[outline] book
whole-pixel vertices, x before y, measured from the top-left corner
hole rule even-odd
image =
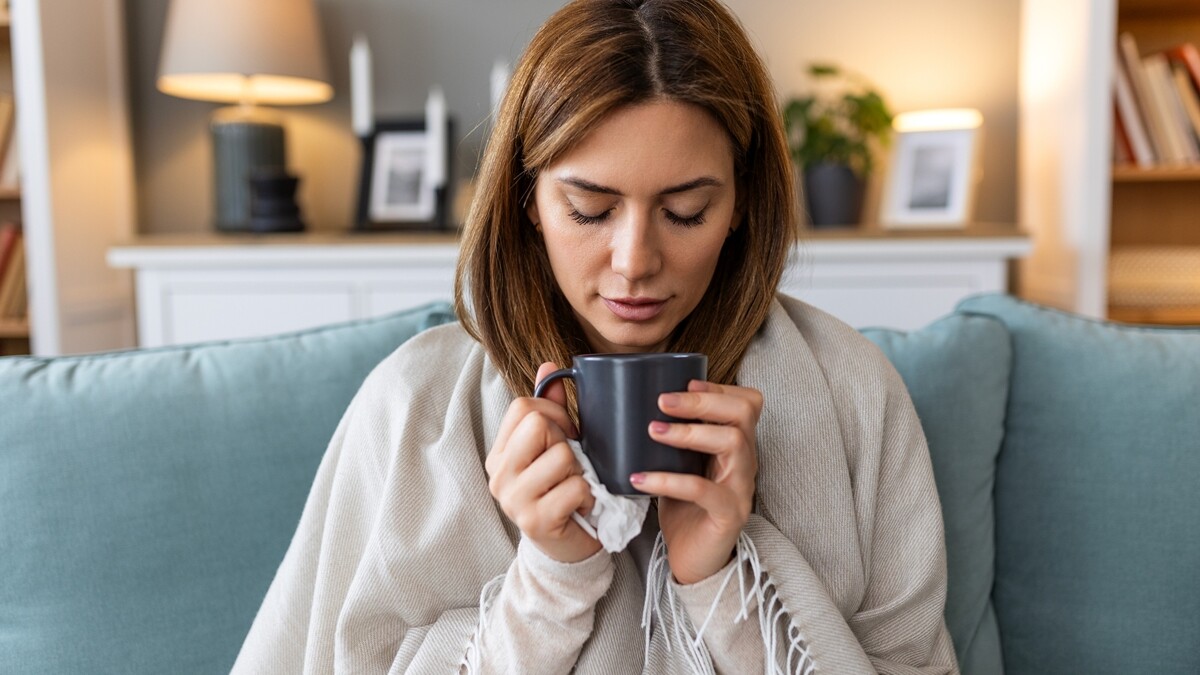
[[[1193,86],[1190,78],[1185,68],[1176,64],[1172,64],[1172,79],[1190,124],[1192,137],[1200,143],[1200,92]]]
[[[1174,64],[1179,64],[1187,70],[1196,89],[1200,90],[1200,50],[1192,43],[1182,43],[1166,50],[1162,53]]]
[[[15,223],[9,222],[5,222],[0,225],[0,279],[4,278],[5,271],[15,249],[19,242],[19,228]]]
[[[14,123],[15,113],[15,101],[12,94],[0,90],[0,155],[5,152],[11,139],[15,136],[15,127]]]
[[[27,257],[23,252],[20,258],[20,267],[15,276],[15,285],[10,303],[7,307],[7,317],[18,320],[27,318],[28,312],[28,303],[27,280],[28,271],[27,266]]]
[[[0,190],[20,190],[20,166],[18,146],[18,139],[15,135],[9,143],[0,166]]]
[[[1154,102],[1154,98],[1135,39],[1131,33],[1124,32],[1119,35],[1119,46],[1122,59],[1136,101],[1147,129],[1149,138],[1154,149],[1154,154],[1159,162],[1167,162],[1176,161],[1169,138],[1165,129],[1165,124]]]
[[[1171,159],[1176,163],[1185,163],[1200,162],[1200,146],[1190,132],[1190,125],[1171,79],[1170,70],[1165,55],[1158,53],[1149,55],[1143,58],[1143,63],[1154,101],[1154,105],[1158,110],[1171,146]]]
[[[1120,116],[1120,111],[1114,101],[1113,110],[1114,129],[1113,140],[1113,153],[1112,160],[1114,164],[1121,165],[1135,164],[1135,162],[1131,145]]]
[[[1117,109],[1119,127],[1124,133],[1129,145],[1129,151],[1135,164],[1143,167],[1153,165],[1158,159],[1148,136],[1147,131],[1132,90],[1127,72],[1121,63],[1118,55],[1114,68],[1114,97]]]
[[[18,304],[17,295],[24,292],[25,256],[23,246],[17,246],[11,256],[3,277],[0,277],[0,317],[9,319],[20,318],[9,312],[15,312]]]

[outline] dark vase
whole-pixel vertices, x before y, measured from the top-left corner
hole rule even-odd
[[[846,165],[826,163],[812,164],[804,170],[804,193],[810,222],[813,227],[821,227],[859,225],[864,193],[863,181]]]

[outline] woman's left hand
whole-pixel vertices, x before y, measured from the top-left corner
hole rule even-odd
[[[649,433],[652,439],[661,443],[710,455],[707,477],[665,472],[648,472],[631,476],[633,486],[646,493],[659,496],[659,523],[666,544],[669,564],[677,582],[685,585],[701,581],[723,568],[730,560],[739,535],[748,520],[751,511],[757,470],[755,431],[763,405],[762,394],[756,389],[692,380],[687,392],[660,395],[659,408],[674,417],[699,421],[684,423],[651,422]]]

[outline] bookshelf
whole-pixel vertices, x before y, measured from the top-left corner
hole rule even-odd
[[[26,354],[30,352],[30,329],[27,317],[20,318],[6,317],[2,315],[3,308],[0,308],[0,355]],[[11,97],[15,91],[13,71],[11,24],[7,1],[0,2],[0,92]],[[19,188],[0,188],[0,222],[21,222],[21,192]],[[8,134],[15,136],[15,122]],[[0,158],[5,155],[0,148]],[[0,296],[3,296],[3,288],[0,288]],[[24,246],[23,240],[19,245]]]
[[[1130,256],[1145,256],[1154,251],[1178,252],[1185,250],[1196,252],[1195,286],[1200,288],[1200,161],[1185,164],[1159,165],[1143,168],[1130,165],[1113,165],[1110,174],[1109,264],[1107,315],[1109,319],[1139,323],[1172,324],[1200,324],[1200,300],[1193,299],[1182,305],[1175,301],[1131,301],[1123,287],[1114,284],[1113,271]],[[1158,52],[1185,42],[1200,46],[1200,3],[1193,0],[1118,0],[1115,33],[1111,41],[1115,48],[1117,36],[1125,32],[1132,34],[1142,55]],[[1155,273],[1150,258],[1142,262],[1141,284],[1155,284]]]
[[[0,57],[10,61],[20,147],[20,194],[0,200],[0,212],[7,208],[19,214],[23,224],[28,298],[28,349],[35,355],[82,353],[129,347],[135,342],[132,281],[127,272],[108,268],[103,255],[110,244],[129,237],[135,229],[135,192],[124,58],[114,58],[124,52],[125,3],[118,0],[8,0],[12,26],[0,32]],[[0,77],[7,77],[10,69],[0,66]]]
[[[1195,324],[1200,314],[1191,304],[1164,305],[1156,295],[1131,303],[1143,290],[1158,293],[1165,278],[1179,293],[1170,296],[1173,303],[1200,283],[1200,231],[1195,214],[1200,212],[1200,167],[1188,165],[1142,167],[1114,166],[1114,85],[1118,36],[1125,30],[1134,36],[1139,54],[1153,53],[1186,42],[1200,43],[1200,3],[1195,0],[1057,0],[1022,3],[1019,164],[1018,174],[1019,222],[1034,238],[1034,251],[1018,266],[1016,286],[1021,297],[1091,317],[1140,323]]]

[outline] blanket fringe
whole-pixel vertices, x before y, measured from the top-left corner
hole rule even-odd
[[[458,672],[462,675],[476,675],[482,672],[481,654],[478,644],[486,625],[487,617],[502,587],[506,574],[499,574],[481,588],[479,603],[479,620],[467,647],[466,653],[460,663]]]
[[[690,673],[697,675],[715,675],[712,659],[702,638],[715,612],[718,602],[736,575],[741,602],[739,612],[734,619],[735,623],[749,619],[749,606],[757,599],[757,615],[765,656],[765,675],[814,675],[817,665],[799,628],[792,622],[775,585],[763,567],[752,539],[745,533],[740,534],[735,550],[736,562],[723,578],[713,603],[698,630],[694,630],[685,609],[670,583],[670,570],[663,537],[660,531],[654,546],[646,576],[647,582],[643,610],[642,623],[645,633],[645,658],[648,663],[653,624],[660,626],[667,632],[666,644],[669,651],[680,650]],[[785,645],[787,649],[782,665],[776,661],[776,655]]]

